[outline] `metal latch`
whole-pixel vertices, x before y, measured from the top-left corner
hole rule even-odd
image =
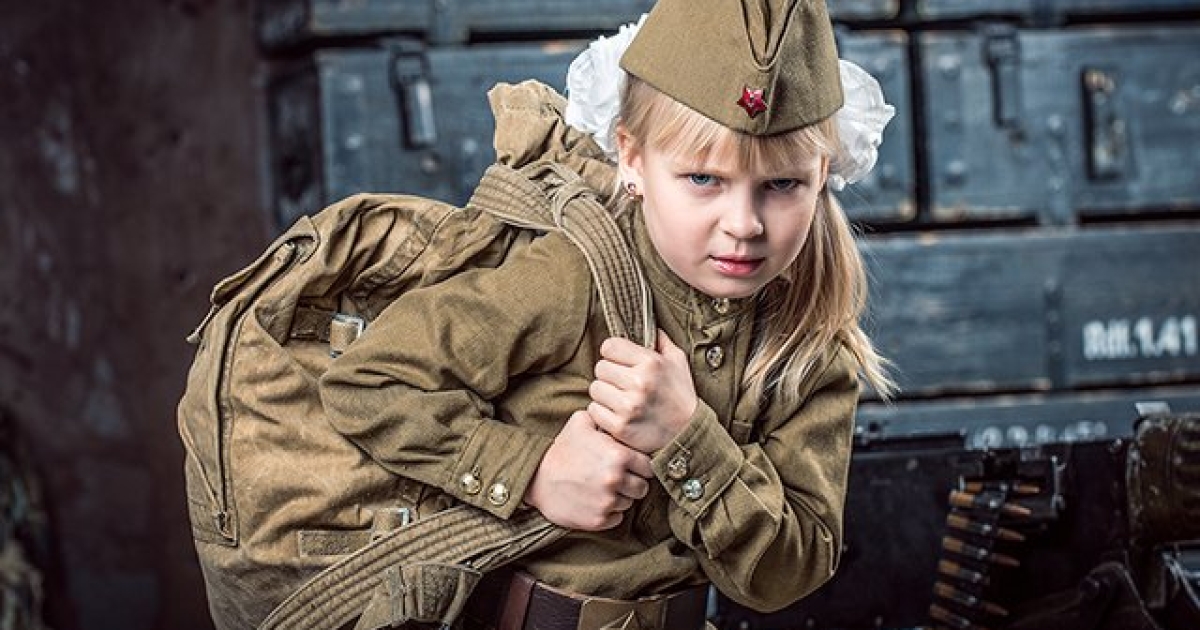
[[[355,341],[360,337],[366,326],[366,320],[359,316],[339,312],[334,314],[330,322],[329,336],[330,354],[331,358],[337,358]]]
[[[1085,68],[1082,75],[1085,127],[1086,152],[1089,177],[1094,180],[1109,180],[1123,178],[1128,171],[1129,162],[1128,129],[1126,121],[1119,111],[1116,95],[1118,82],[1116,72],[1110,69],[1094,68]]]
[[[1016,28],[1007,24],[988,24],[983,27],[983,45],[985,58],[991,72],[994,120],[998,127],[1018,132],[1021,128],[1022,104],[1020,74],[1020,45]]]
[[[433,104],[432,88],[430,83],[428,63],[424,48],[418,42],[402,40],[389,42],[388,47],[391,52],[390,68],[393,87],[399,98],[400,113],[404,132],[403,145],[411,149],[432,147],[437,142],[437,132]]]

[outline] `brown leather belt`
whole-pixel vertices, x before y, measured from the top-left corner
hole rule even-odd
[[[502,572],[486,577],[472,597],[464,618],[465,628],[483,630],[598,630],[602,628],[628,628],[642,630],[703,630],[706,626],[707,585],[701,585],[673,593],[636,600],[619,600],[586,596],[564,592],[539,582],[523,572]]]

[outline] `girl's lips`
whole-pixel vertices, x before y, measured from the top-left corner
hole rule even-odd
[[[742,277],[751,275],[755,273],[763,263],[763,259],[734,256],[713,256],[711,259],[716,270],[723,275],[738,277]]]

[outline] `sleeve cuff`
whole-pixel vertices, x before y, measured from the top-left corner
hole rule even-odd
[[[693,518],[699,518],[736,477],[742,465],[743,455],[741,449],[720,423],[711,407],[700,400],[690,422],[675,439],[652,457],[652,465],[656,475],[677,506]]]
[[[463,502],[476,506],[503,518],[508,518],[521,504],[527,488],[552,439],[499,421],[484,421],[473,433],[444,486],[450,494]]]

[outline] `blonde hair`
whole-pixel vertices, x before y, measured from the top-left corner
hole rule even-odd
[[[796,404],[803,381],[816,369],[828,347],[836,341],[844,345],[858,362],[860,375],[886,400],[896,388],[887,373],[888,362],[878,354],[860,324],[867,305],[867,274],[850,223],[827,185],[819,194],[815,216],[806,242],[793,264],[761,291],[757,340],[744,377],[744,385],[749,395],[761,398],[774,391],[787,404]],[[753,136],[734,131],[690,109],[631,75],[622,91],[620,120],[635,151],[646,145],[664,151],[698,155],[703,162],[711,155],[732,155],[746,168],[787,164],[797,155],[822,155],[836,163],[839,147],[836,124],[832,117],[811,126],[772,136]]]

